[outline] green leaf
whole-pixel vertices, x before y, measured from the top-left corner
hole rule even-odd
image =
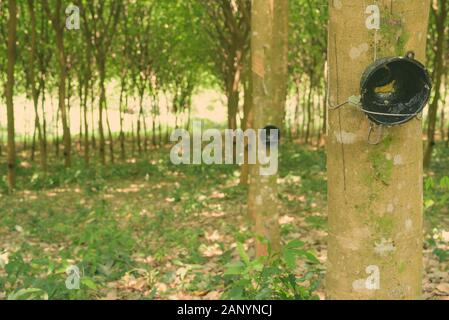
[[[435,203],[432,199],[426,199],[424,205],[426,209],[427,209],[433,206]]]
[[[241,275],[245,269],[245,264],[244,264],[240,261],[236,262],[230,263],[225,266],[225,270],[224,275]]]
[[[81,279],[81,283],[89,288],[93,290],[95,290],[97,289],[97,285],[95,283],[91,278],[87,277],[84,277]]]
[[[228,295],[229,299],[239,300],[242,299],[243,295],[243,288],[240,286],[233,286],[229,291]]]
[[[285,245],[285,248],[293,249],[295,248],[299,248],[304,246],[304,242],[303,242],[299,240],[295,239],[296,240],[293,240],[289,242]]]
[[[428,191],[434,188],[434,182],[433,178],[430,177],[425,180],[425,189]]]
[[[449,189],[449,176],[447,176],[443,177],[440,181],[440,187],[442,188]]]
[[[256,300],[266,300],[271,298],[272,293],[272,289],[268,288],[264,288],[260,290],[260,291],[255,297]]]
[[[250,260],[246,252],[245,251],[242,243],[237,243],[237,250],[240,256],[244,262],[244,263],[248,265],[250,262]]]
[[[296,267],[296,256],[294,250],[289,250],[287,249],[283,251],[283,257],[286,264],[288,268],[292,269]]]
[[[25,289],[21,289],[17,291],[12,293],[8,296],[7,300],[22,300],[26,299],[27,300],[31,300],[40,296],[41,296],[42,299],[47,300],[48,300],[48,295],[44,290],[37,288],[29,288]]]
[[[303,251],[301,254],[301,256],[305,257],[308,261],[316,264],[319,264],[320,262],[312,252],[308,251]]]

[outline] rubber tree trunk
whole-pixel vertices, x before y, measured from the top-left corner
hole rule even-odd
[[[242,130],[246,130],[253,127],[252,122],[253,122],[252,115],[252,82],[251,75],[246,77],[244,84],[244,107],[243,105],[244,113],[244,117],[242,121]],[[244,157],[245,161],[241,166],[240,185],[244,185],[244,186],[248,185],[249,177],[248,151],[248,145],[246,141],[245,142]]]
[[[79,85],[78,92],[80,101],[79,110],[79,117],[80,121],[79,124],[79,128],[78,132],[79,134],[77,146],[78,152],[81,153],[82,146],[83,142],[83,121],[82,123],[83,115],[83,109],[82,107],[85,93],[83,91],[83,86],[82,81],[79,77]]]
[[[106,101],[105,99],[105,109],[106,123],[108,132],[109,146],[110,161],[113,165],[115,161],[114,152],[114,143],[113,136],[109,119],[109,115]]]
[[[445,32],[446,24],[446,19],[448,15],[447,0],[442,0],[438,2],[439,9],[432,9],[436,19],[436,25],[437,37],[433,76],[435,94],[429,108],[428,120],[427,141],[424,157],[424,166],[426,169],[430,167],[433,150],[435,143],[435,134],[436,128],[438,107],[442,97],[441,89],[444,75],[444,55],[445,41],[447,41]]]
[[[252,10],[252,30],[251,43],[253,94],[253,103],[254,129],[261,129],[268,125],[273,125],[281,129],[286,101],[287,85],[288,22],[288,0],[254,0]],[[262,237],[268,240],[273,252],[280,249],[280,237],[278,219],[277,174],[266,176],[260,175],[260,164],[251,165],[251,170],[248,206],[249,215],[255,219],[255,233],[258,238]],[[256,244],[256,256],[264,256],[268,254],[268,246],[257,239]]]
[[[327,143],[328,161],[328,217],[329,221],[328,260],[326,286],[328,299],[418,299],[421,295],[423,242],[422,237],[423,220],[422,213],[422,122],[415,119],[403,125],[385,129],[379,145],[371,145],[366,142],[370,123],[357,106],[347,105],[330,112]],[[426,37],[430,2],[421,0],[398,1],[378,1],[381,22],[379,31],[366,29],[366,19],[371,19],[364,1],[346,0],[330,0],[329,42],[330,102],[335,105],[345,101],[351,96],[359,95],[359,85],[361,76],[366,67],[373,62],[375,56],[403,55],[410,50],[414,51],[418,60],[425,61]]]
[[[92,149],[95,150],[96,150],[97,144],[96,142],[95,131],[94,109],[95,97],[94,93],[95,81],[94,79],[91,79],[91,86],[90,90],[91,94],[91,98],[90,102],[91,108],[90,107],[91,114],[90,112],[91,120],[91,127],[92,127],[91,131],[91,135]]]
[[[99,139],[99,154],[102,165],[106,165],[106,144],[104,130],[104,112],[106,104],[106,95],[105,82],[106,78],[105,59],[98,59],[98,67],[100,76],[100,80],[99,84],[100,88],[99,111],[98,127]]]
[[[34,161],[35,141],[35,135],[37,131],[40,148],[40,162],[41,168],[45,173],[47,170],[47,161],[46,154],[44,151],[45,147],[44,142],[41,125],[38,108],[39,102],[39,95],[40,93],[37,87],[37,83],[35,73],[35,65],[37,53],[37,35],[36,16],[35,11],[34,0],[28,0],[28,8],[30,11],[31,33],[31,44],[29,62],[29,79],[31,87],[34,108],[35,114],[35,128],[33,136],[33,151],[32,153]]]
[[[51,20],[55,34],[55,40],[57,48],[59,69],[59,89],[58,93],[59,97],[59,102],[58,109],[61,114],[62,125],[63,129],[64,154],[65,166],[70,168],[71,164],[71,138],[69,122],[65,100],[66,98],[67,61],[64,45],[64,32],[65,24],[60,14],[62,7],[62,1],[58,0],[54,1],[54,13],[53,15],[47,0],[43,1],[43,5],[48,16]],[[59,148],[58,146],[57,152],[59,152]]]
[[[143,89],[139,89],[139,110],[137,122],[137,134],[136,132],[137,138],[137,143],[138,151],[139,155],[142,155],[141,134],[141,127],[142,127],[141,123],[141,119],[144,118],[143,111],[143,97],[144,93]]]
[[[89,134],[88,113],[88,109],[87,105],[88,95],[89,89],[90,75],[85,77],[84,82],[84,92],[85,90],[84,100],[82,104],[83,111],[84,133],[84,157],[85,167],[89,166],[90,158],[90,151]]]
[[[56,32],[57,36],[57,40],[56,41],[58,45],[59,55],[59,64],[60,69],[59,80],[59,109],[61,113],[61,117],[63,130],[64,152],[65,167],[71,167],[71,137],[70,128],[68,124],[68,119],[66,106],[65,101],[66,90],[65,86],[67,74],[66,59],[64,51],[63,42],[63,35],[61,30]]]
[[[228,68],[233,71],[228,75],[226,83],[226,88],[228,120],[228,128],[233,130],[237,129],[237,116],[239,104],[239,88],[241,80],[241,71],[242,55],[241,51],[237,50],[235,54],[235,57],[231,63],[233,64]]]
[[[14,106],[13,102],[14,92],[14,85],[15,81],[14,74],[16,55],[17,21],[17,5],[15,0],[8,0],[8,7],[9,14],[8,25],[8,41],[7,56],[8,60],[7,65],[7,81],[5,89],[6,104],[7,110],[7,128],[8,136],[7,140],[8,150],[7,160],[8,166],[8,185],[11,192],[15,188],[16,178],[16,156],[15,135],[14,112]]]
[[[125,106],[124,108],[123,98],[124,98],[126,82],[126,74],[125,72],[122,76],[121,85],[120,97],[119,102],[120,131],[119,135],[120,145],[120,158],[123,163],[126,159],[125,144],[125,135],[123,127],[124,119],[124,109],[128,107],[126,102]],[[127,101],[127,97],[126,96],[125,101]]]

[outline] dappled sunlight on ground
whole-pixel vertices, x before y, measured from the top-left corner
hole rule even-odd
[[[0,277],[5,276],[5,265],[14,260],[15,266],[21,270],[15,282],[7,282],[0,290],[1,298],[16,288],[31,286],[30,279],[41,279],[33,284],[43,288],[54,288],[49,298],[140,299],[218,299],[226,288],[222,278],[225,264],[238,259],[237,243],[241,243],[251,257],[254,252],[254,241],[246,211],[246,189],[238,185],[238,167],[209,167],[205,166],[175,167],[161,160],[165,150],[153,151],[149,159],[136,160],[135,167],[123,172],[118,165],[105,170],[102,176],[86,173],[86,178],[80,174],[77,181],[51,188],[31,188],[9,196],[2,195],[0,206],[1,218]],[[327,227],[326,214],[326,185],[323,173],[325,164],[323,151],[319,151],[311,158],[298,146],[288,149],[295,161],[285,164],[279,180],[280,197],[282,208],[279,219],[284,243],[297,238],[305,243],[305,247],[314,252],[321,265],[323,279],[327,253],[326,248]],[[426,240],[424,289],[426,299],[448,298],[449,294],[448,259],[443,256],[449,249],[449,221],[437,218],[442,207],[435,203],[427,215],[427,234],[434,240],[434,244]],[[87,280],[78,293],[68,292],[64,287],[65,267],[71,264],[79,266]],[[307,270],[307,265],[299,260],[296,271],[299,276]],[[316,293],[323,299],[325,284],[323,280]],[[439,222],[437,229],[434,220]]]

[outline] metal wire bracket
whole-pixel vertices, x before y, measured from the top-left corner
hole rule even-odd
[[[382,139],[384,126],[382,125],[377,126],[375,125],[371,122],[367,140],[368,144],[373,145],[378,145]],[[378,131],[376,140],[372,140],[373,131],[377,130]]]
[[[360,96],[350,96],[346,101],[342,103],[337,105],[333,105],[330,100],[330,96],[328,99],[329,110],[335,110],[347,104],[351,104],[357,106],[361,106],[360,101]]]
[[[331,103],[329,99],[328,103],[330,107],[329,110],[335,110],[347,104],[349,104],[360,107],[360,110],[365,113],[384,116],[399,117],[411,117],[415,116],[416,117],[420,116],[422,119],[422,112],[420,112],[409,114],[404,113],[400,114],[394,113],[388,113],[376,112],[365,109],[363,107],[360,101],[360,96],[351,96],[344,102],[336,106]]]

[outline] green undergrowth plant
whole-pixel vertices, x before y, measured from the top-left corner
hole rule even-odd
[[[268,257],[258,257],[251,259],[245,251],[241,243],[237,244],[237,249],[240,257],[239,261],[233,262],[226,265],[224,275],[225,287],[225,291],[222,296],[223,299],[266,300],[276,299],[281,300],[317,300],[318,296],[314,293],[320,282],[319,262],[313,253],[304,249],[304,243],[298,240],[293,240],[284,245],[280,253],[274,253],[270,248]],[[306,271],[298,275],[297,272],[297,263],[300,258],[306,265]]]
[[[446,249],[449,243],[441,235],[441,229],[440,225],[442,220],[446,219],[445,215],[447,215],[449,208],[449,176],[445,176],[438,178],[430,177],[426,178],[424,183],[425,193],[424,205],[426,211],[426,215],[432,227],[432,233],[428,235],[427,244],[432,250],[433,254],[442,262],[449,261],[449,250]]]

